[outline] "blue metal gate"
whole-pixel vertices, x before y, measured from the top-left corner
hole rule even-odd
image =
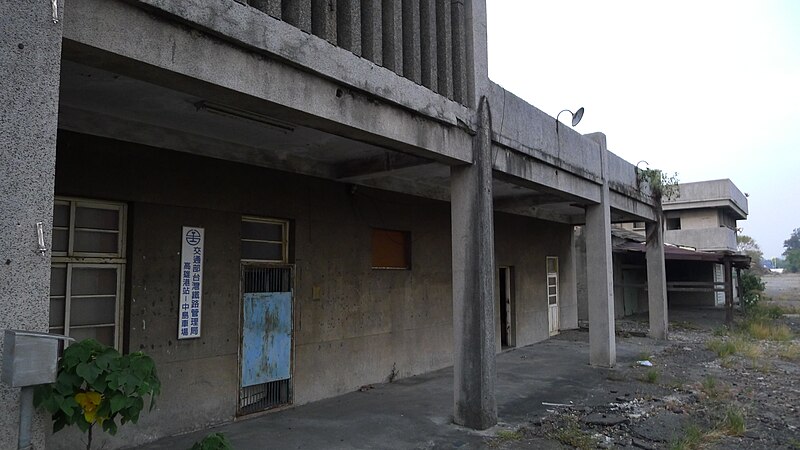
[[[285,267],[242,265],[242,335],[240,361],[240,376],[239,414],[247,414],[291,403],[292,353],[292,331],[293,317],[292,312],[291,267]]]
[[[290,379],[291,364],[292,300],[290,291],[276,293],[245,293],[244,303],[241,386],[246,387],[274,381]]]

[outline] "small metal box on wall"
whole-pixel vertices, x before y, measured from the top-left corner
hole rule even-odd
[[[66,336],[37,332],[17,330],[5,330],[3,354],[2,381],[12,387],[21,387],[52,383],[56,381],[59,341],[73,339]]]

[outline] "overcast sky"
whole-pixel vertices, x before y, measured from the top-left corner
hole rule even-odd
[[[800,33],[800,0],[707,1],[592,1],[488,0],[489,78],[552,116],[564,109],[586,108],[586,114],[576,130],[584,134],[602,130],[607,136],[609,149],[632,163],[645,159],[650,167],[677,173],[681,182],[729,178],[749,197],[749,218],[738,225],[758,242],[766,257],[781,256],[783,242],[794,228],[800,228]]]

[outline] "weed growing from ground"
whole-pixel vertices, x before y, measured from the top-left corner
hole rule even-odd
[[[594,449],[597,443],[587,432],[583,431],[575,418],[571,418],[564,425],[549,433],[547,437],[556,440],[565,445],[582,450]]]
[[[735,354],[737,350],[735,344],[731,340],[715,339],[711,339],[707,344],[708,349],[716,353],[720,358],[724,358],[731,355]]]
[[[648,383],[653,384],[657,383],[660,377],[660,372],[656,369],[651,369],[646,372],[646,373],[641,380]]]

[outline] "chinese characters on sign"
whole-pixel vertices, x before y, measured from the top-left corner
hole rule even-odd
[[[202,300],[202,282],[204,239],[204,228],[183,226],[182,231],[181,277],[179,292],[180,304],[178,320],[178,339],[195,338],[200,337],[201,310]]]

